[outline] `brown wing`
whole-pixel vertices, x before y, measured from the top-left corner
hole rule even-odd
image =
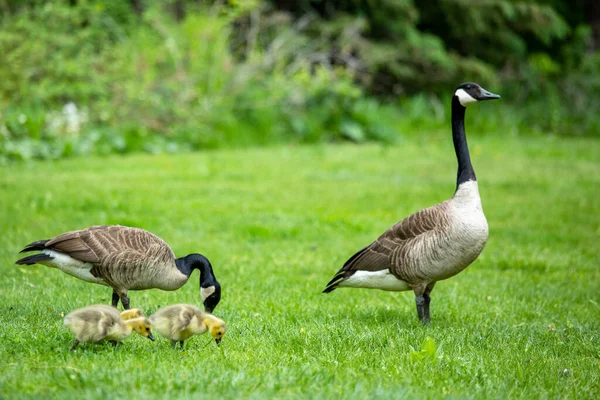
[[[80,230],[64,233],[54,238],[45,243],[45,248],[66,254],[73,258],[84,262],[97,263],[100,261],[100,256],[86,241],[82,236],[86,230]]]
[[[375,271],[388,268],[390,267],[390,262],[391,254],[399,248],[407,245],[414,239],[427,232],[434,230],[444,224],[444,218],[440,218],[445,214],[447,203],[441,203],[437,205],[417,212],[411,215],[394,225],[384,233],[370,245],[365,248],[348,260],[344,266],[345,271],[354,271],[358,270]]]
[[[77,260],[98,264],[110,259],[112,263],[119,257],[115,256],[120,253],[137,254],[137,260],[143,260],[150,257],[154,261],[164,260],[168,261],[174,259],[174,255],[168,244],[155,235],[145,230],[116,225],[110,226],[93,226],[83,230],[68,232],[52,239],[45,244],[46,248],[64,253]]]
[[[354,272],[359,270],[370,271],[377,271],[391,268],[391,261],[392,253],[402,247],[407,246],[416,238],[425,233],[441,228],[445,223],[445,219],[446,211],[448,206],[447,202],[444,202],[417,212],[407,217],[394,225],[372,243],[355,254],[349,259],[328,284],[325,291],[331,291],[342,280],[350,277]]]

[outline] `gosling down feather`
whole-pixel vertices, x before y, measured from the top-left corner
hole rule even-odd
[[[81,230],[68,232],[50,239],[35,241],[26,246],[21,252],[40,251],[39,253],[19,259],[15,264],[41,264],[55,268],[84,281],[108,286],[113,289],[112,304],[116,308],[120,299],[124,309],[130,309],[130,301],[128,297],[128,290],[142,290],[156,288],[170,291],[179,289],[186,283],[195,269],[200,270],[200,294],[206,311],[212,312],[221,299],[221,287],[215,277],[211,264],[207,258],[200,254],[192,254],[176,259],[174,253],[167,243],[157,236],[143,229],[114,225],[112,226],[94,226]]]
[[[131,308],[120,313],[120,316],[123,321],[136,318],[145,317],[145,315],[140,309],[136,308]]]
[[[155,331],[166,338],[172,341],[173,347],[179,342],[182,349],[186,340],[194,335],[206,333],[208,331],[218,345],[221,341],[227,329],[224,321],[208,313],[204,312],[199,308],[195,306],[187,304],[177,304],[162,308],[149,318]]]
[[[79,343],[97,343],[105,341],[116,343],[126,338],[134,331],[150,340],[154,341],[151,325],[149,320],[143,316],[130,319],[134,315],[131,310],[127,310],[120,314],[115,308],[105,305],[94,305],[72,311],[65,317],[64,322],[71,330],[75,336],[75,340],[70,350],[74,351]]]
[[[474,170],[471,162],[464,129],[464,118],[466,107],[479,101],[497,99],[501,97],[485,90],[475,83],[462,83],[456,90],[452,99],[452,136],[458,164],[457,183],[454,195],[451,199],[417,212],[395,224],[372,243],[353,255],[326,286],[323,293],[328,293],[339,287],[371,288],[389,291],[415,291],[418,318],[424,323],[429,323],[431,293],[436,282],[456,275],[468,266],[479,256],[488,238],[488,225],[483,211]]]

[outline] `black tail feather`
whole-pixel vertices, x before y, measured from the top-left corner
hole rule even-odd
[[[342,282],[346,278],[346,274],[350,268],[349,276],[355,272],[351,268],[352,264],[370,247],[368,245],[362,249],[356,253],[345,262],[343,267],[339,270],[326,286],[322,293],[328,293],[336,289],[338,284]]]
[[[334,284],[333,286],[328,286],[321,292],[324,293],[329,293],[336,289],[337,288]]]
[[[47,254],[40,253],[40,254],[31,255],[18,260],[16,262],[17,265],[32,265],[42,261],[52,260],[54,258],[53,257]]]
[[[328,293],[336,289],[338,284],[344,280],[344,277],[345,271],[342,269],[334,276],[326,286],[322,293]]]
[[[39,240],[29,244],[22,250],[19,252],[22,253],[37,250],[42,250],[46,248],[45,245],[49,240]]]

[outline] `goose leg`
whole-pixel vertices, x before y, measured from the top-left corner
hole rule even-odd
[[[127,295],[128,294],[126,289],[122,289],[117,291],[116,291],[120,299],[123,306],[124,310],[126,310],[130,309],[130,301]],[[113,296],[113,300],[114,302],[114,298]]]
[[[180,342],[180,349],[183,350],[184,346],[184,341],[180,341],[179,344]]]
[[[128,297],[122,297],[121,299],[122,305],[123,303],[124,310],[129,310],[130,308],[130,301]]]
[[[76,339],[75,340],[71,348],[70,347],[70,351],[74,351],[80,342]]]
[[[175,349],[177,345],[177,341],[176,340],[172,340],[172,347]]]
[[[112,297],[112,306],[116,308],[118,307],[118,303],[120,298],[117,292],[113,290]]]
[[[435,282],[425,285],[421,285],[417,287],[413,288],[416,298],[416,304],[418,316],[420,321],[422,321],[423,325],[428,325],[430,322],[430,314],[429,307],[431,299],[430,293],[433,289]]]
[[[425,301],[424,306],[424,321],[423,319],[424,324],[428,324],[430,321],[430,306],[431,296],[430,294],[433,289],[435,285],[435,282],[428,284],[423,295]]]
[[[423,324],[424,324],[428,323],[424,320],[425,312],[425,303],[426,301],[424,295],[416,295],[416,306],[419,320],[423,322]]]
[[[423,314],[423,319],[422,319],[424,324],[429,324],[430,322],[430,309],[429,304],[430,306],[431,297],[429,293],[424,293],[423,296],[424,301]]]

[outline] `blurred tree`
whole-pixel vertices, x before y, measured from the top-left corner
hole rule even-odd
[[[554,3],[563,7],[571,3],[567,1],[449,0],[357,0],[350,1],[332,0],[270,0],[276,8],[292,13],[297,18],[313,14],[314,20],[304,32],[319,43],[329,43],[329,59],[334,64],[343,64],[358,71],[360,80],[375,92],[410,93],[422,90],[437,90],[465,75],[482,80],[494,80],[496,71],[509,65],[527,61],[528,53],[545,52],[555,58],[560,54],[558,45],[567,38],[572,28],[553,7]],[[572,5],[569,9],[574,24],[580,23],[583,13],[578,14]],[[583,3],[577,8],[583,10]]]
[[[600,2],[597,0],[586,0],[584,3],[584,11],[586,18],[586,22],[592,27],[593,33],[593,39],[591,42],[591,49],[596,50],[600,49]]]

